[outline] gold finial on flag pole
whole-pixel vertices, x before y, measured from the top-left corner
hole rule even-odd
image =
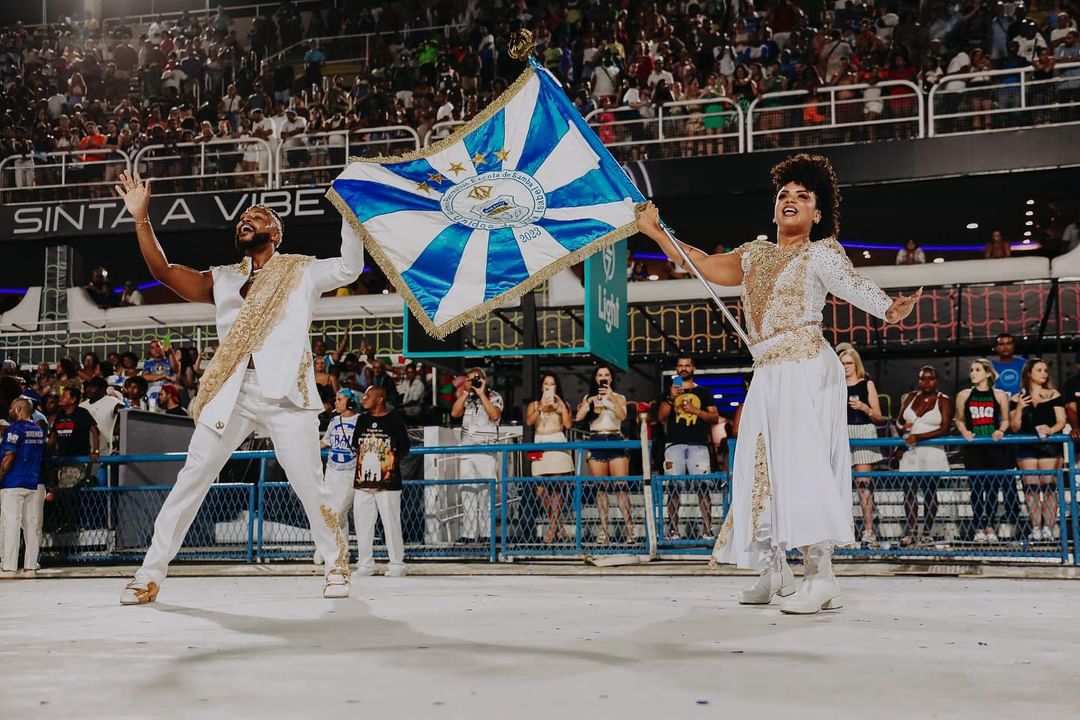
[[[508,45],[508,51],[511,57],[520,61],[524,61],[533,53],[534,47],[533,35],[531,31],[523,28],[512,33]]]

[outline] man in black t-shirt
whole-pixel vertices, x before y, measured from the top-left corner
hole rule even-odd
[[[357,418],[352,444],[356,459],[356,476],[354,482],[354,518],[358,547],[358,575],[372,575],[374,570],[373,547],[376,516],[382,519],[390,566],[385,574],[390,577],[405,576],[404,549],[400,512],[402,480],[400,466],[402,458],[409,453],[410,443],[406,424],[399,414],[387,406],[386,391],[383,387],[372,385],[366,389],[361,405],[365,412]]]
[[[704,475],[710,472],[710,457],[709,442],[711,426],[719,420],[717,408],[710,392],[693,381],[695,367],[693,359],[687,355],[678,357],[673,379],[667,396],[658,406],[658,420],[665,424],[665,436],[664,475]],[[709,480],[689,480],[690,485],[696,487],[699,505],[702,515],[702,538],[712,539],[711,489]],[[668,526],[668,539],[679,539],[679,509],[681,500],[680,481],[671,481],[667,500]]]
[[[55,477],[56,495],[47,525],[55,532],[70,532],[78,529],[79,511],[79,486],[88,479],[91,464],[97,461],[100,450],[100,433],[95,420],[88,410],[78,406],[83,396],[77,387],[68,387],[62,392],[59,402],[60,408],[49,431],[49,446],[55,456],[65,457],[90,456],[90,463],[63,461],[57,463]]]
[[[1080,441],[1080,372],[1067,379],[1062,389],[1062,394],[1068,423],[1071,428],[1071,435],[1074,441]],[[1076,365],[1079,372],[1080,370],[1080,355],[1078,355]]]

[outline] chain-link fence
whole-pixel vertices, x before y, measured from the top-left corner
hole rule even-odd
[[[592,477],[582,474],[527,477],[520,459],[525,453],[556,449],[579,453],[590,446],[640,450],[640,442],[526,444],[415,448],[406,468],[401,500],[401,519],[407,559],[448,558],[494,561],[515,556],[579,557],[612,553],[647,554],[654,548],[665,556],[708,553],[730,505],[730,475],[724,472],[701,475]],[[1080,531],[1075,489],[1075,446],[1067,435],[1047,437],[1008,436],[1000,442],[941,438],[919,443],[919,447],[942,448],[940,469],[913,468],[903,454],[911,450],[897,438],[855,439],[852,446],[879,448],[883,460],[853,474],[852,513],[856,545],[837,550],[842,557],[888,560],[989,559],[1066,563]],[[261,560],[313,558],[314,549],[304,509],[286,482],[278,481],[272,451],[247,451],[236,457],[257,463],[235,481],[214,483],[185,539],[178,560]],[[91,486],[53,491],[45,504],[43,554],[45,561],[87,563],[138,561],[148,546],[155,518],[170,488],[154,486]],[[480,451],[501,457],[489,478],[423,480],[422,455],[475,454]],[[348,507],[342,508],[342,526],[350,529],[350,547],[355,547],[355,529]],[[136,462],[177,461],[178,454],[132,457]],[[381,526],[376,526],[376,556],[386,556]],[[128,463],[128,457],[102,458],[108,465]]]

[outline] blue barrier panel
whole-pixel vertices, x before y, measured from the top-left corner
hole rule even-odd
[[[659,534],[658,549],[669,554],[708,554],[712,545],[711,531],[717,530],[730,506],[730,474],[654,476],[651,483],[654,517],[646,519],[642,477],[597,478],[583,475],[537,478],[510,475],[510,453],[553,450],[640,449],[638,440],[613,443],[529,443],[413,448],[414,455],[499,454],[501,477],[460,480],[404,480],[402,518],[407,558],[460,558],[492,561],[513,557],[570,557],[617,552],[648,553],[647,519],[655,523]],[[1069,562],[1070,539],[1080,534],[1075,473],[1075,446],[1067,435],[1042,439],[1032,436],[1005,436],[999,445],[1059,444],[1064,448],[1065,467],[1045,470],[952,470],[933,473],[878,469],[857,475],[874,483],[876,542],[837,551],[849,557],[892,559],[1001,559]],[[267,481],[267,461],[275,457],[272,450],[235,452],[231,459],[259,461],[257,483],[214,483],[177,559],[262,561],[311,557],[313,550],[305,513],[287,483]],[[77,509],[68,509],[67,526],[48,513],[43,551],[48,560],[64,562],[135,562],[144,554],[152,523],[169,487],[122,487],[94,486],[80,489]],[[971,488],[994,487],[996,522],[1016,510],[1015,537],[978,542],[972,533],[975,507]],[[1041,478],[1036,495],[1057,496],[1050,539],[1031,540],[1028,522],[1032,477]],[[925,522],[928,496],[936,502],[932,527],[942,531],[913,546],[900,543],[911,510]],[[185,452],[102,457],[103,468],[131,462],[173,462],[186,458]],[[444,503],[439,498],[480,486],[487,494],[483,507]],[[483,530],[474,537],[452,536],[465,511],[481,513]],[[994,442],[951,437],[925,441],[926,445],[960,447]],[[851,446],[904,447],[901,439],[854,439]],[[853,492],[853,516],[860,517],[857,495]],[[64,458],[62,462],[88,462],[90,458]],[[380,542],[376,555],[386,554]]]

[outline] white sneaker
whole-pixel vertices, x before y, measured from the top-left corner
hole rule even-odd
[[[991,544],[995,544],[999,542],[998,536],[994,533],[993,529],[989,529],[985,536],[987,543]]]
[[[987,542],[987,537],[983,530],[980,529],[975,533],[974,538],[974,542],[978,544],[982,544]]]
[[[1042,537],[1041,528],[1036,527],[1031,530],[1029,536],[1029,540],[1033,543],[1042,543]]]
[[[405,565],[396,566],[392,565],[388,567],[385,573],[385,577],[391,577],[396,578],[405,577],[407,573]]]
[[[1013,525],[1009,523],[1003,523],[999,526],[997,535],[1000,540],[1008,540],[1013,538],[1013,531],[1014,533]]]
[[[1055,542],[1055,538],[1053,528],[1049,526],[1044,526],[1042,530],[1042,535],[1044,542]]]
[[[324,598],[331,599],[339,599],[348,598],[350,593],[350,580],[348,570],[340,568],[333,568],[326,575],[323,593]]]

